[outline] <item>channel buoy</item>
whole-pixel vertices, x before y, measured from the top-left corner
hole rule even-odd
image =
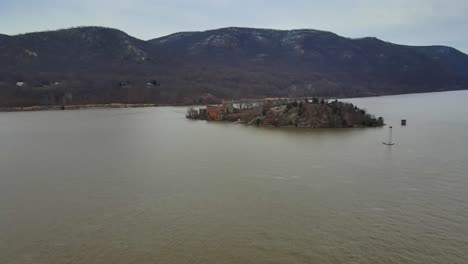
[[[394,145],[395,143],[393,142],[392,135],[392,126],[389,126],[389,128],[388,137],[386,142],[383,142],[383,144],[388,145]]]

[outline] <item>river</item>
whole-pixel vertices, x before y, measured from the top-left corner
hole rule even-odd
[[[467,263],[468,254],[468,91],[449,92],[352,99],[348,100],[384,119],[394,126],[394,146],[384,146],[387,128],[323,129],[281,129],[248,127],[243,125],[186,120],[184,108],[168,107],[0,113],[0,263],[12,264],[139,263],[438,263]],[[408,119],[407,127],[400,126],[399,119]]]

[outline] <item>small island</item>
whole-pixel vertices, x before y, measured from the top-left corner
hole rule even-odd
[[[384,121],[383,117],[376,117],[359,108],[351,103],[335,100],[329,101],[325,99],[312,98],[299,100],[294,99],[280,100],[268,100],[245,103],[225,103],[218,105],[211,105],[198,109],[190,108],[187,112],[186,117],[190,119],[213,121],[224,121],[241,123],[249,125],[262,126],[287,127],[306,128],[339,128],[362,127],[379,127],[384,125]]]

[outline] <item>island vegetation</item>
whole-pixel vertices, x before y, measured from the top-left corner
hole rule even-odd
[[[335,100],[329,101],[325,99],[313,98],[314,99],[294,100],[284,100],[260,102],[242,103],[228,103],[217,105],[211,105],[198,109],[190,108],[187,112],[186,117],[190,119],[213,121],[224,121],[242,123],[250,125],[261,126],[287,127],[308,128],[337,128],[360,127],[377,127],[385,125],[383,117],[376,117],[365,110],[359,108],[352,103]]]

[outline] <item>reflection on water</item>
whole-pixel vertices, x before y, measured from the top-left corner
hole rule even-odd
[[[0,114],[0,253],[0,263],[356,263],[464,263],[468,257],[468,150],[468,91],[354,99],[349,100],[394,124],[395,147],[381,145],[386,135],[386,128],[348,129],[282,129],[247,127],[242,125],[186,120],[184,108],[111,109]],[[408,119],[408,127],[399,126],[399,119]]]

